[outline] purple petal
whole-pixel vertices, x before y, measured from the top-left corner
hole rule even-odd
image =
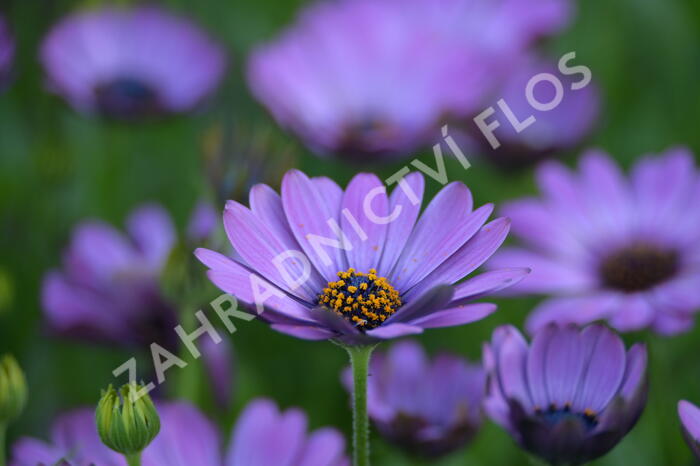
[[[205,201],[200,201],[197,204],[189,220],[187,228],[187,238],[191,241],[198,243],[204,241],[209,238],[216,229],[219,219],[218,214],[211,204]]]
[[[424,328],[435,328],[462,325],[481,320],[495,312],[497,308],[496,305],[488,303],[476,303],[443,310],[435,312],[409,322],[410,324]]]
[[[366,335],[371,337],[381,339],[388,339],[399,338],[403,336],[419,334],[423,332],[423,328],[417,326],[401,323],[387,323],[366,332]]]
[[[97,281],[110,281],[114,275],[139,263],[139,256],[125,236],[109,225],[99,222],[87,222],[78,226],[73,235],[69,251],[66,258],[68,270],[71,276],[77,278],[82,282],[93,283]]]
[[[644,210],[639,213],[643,222],[649,225],[655,225],[674,220],[677,216],[675,206],[685,206],[690,192],[692,192],[696,178],[693,157],[687,149],[679,148],[668,151],[663,157],[655,158],[646,158],[636,164],[631,175],[633,187],[638,204],[644,206]]]
[[[161,421],[161,432],[143,453],[143,463],[147,465],[190,466],[194,464],[205,466],[219,466],[221,462],[221,448],[219,434],[214,424],[210,421],[191,404],[177,402],[175,403],[162,403],[157,406]]]
[[[662,311],[657,313],[652,324],[653,330],[661,335],[672,336],[690,331],[693,328],[695,321],[694,315],[675,315]]]
[[[389,214],[389,202],[385,187],[376,175],[370,174],[357,174],[347,186],[341,205],[341,226],[346,235],[351,239],[352,249],[346,252],[347,262],[349,266],[366,273],[371,269],[376,269],[382,254],[389,225],[383,221],[373,221],[369,215],[374,215],[383,219],[387,218]],[[359,236],[348,218],[348,213],[362,231],[363,236]],[[384,192],[372,198],[367,198],[376,188]],[[365,206],[367,199],[374,201]]]
[[[420,400],[420,394],[417,388],[418,384],[426,375],[430,367],[430,362],[421,345],[411,340],[396,342],[385,354],[380,353],[374,356],[375,362],[371,367],[371,378],[381,378],[376,383],[381,383],[381,387],[385,405],[389,405],[392,412],[397,412],[415,413]]]
[[[572,323],[582,325],[601,319],[607,318],[616,308],[619,298],[617,294],[601,293],[580,297],[550,298],[536,307],[527,319],[526,328],[530,334],[534,334],[550,323],[556,323],[563,325]]]
[[[255,271],[280,288],[308,302],[314,302],[319,288],[313,289],[308,279],[299,286],[294,287],[296,281],[301,279],[311,270],[311,266],[305,260],[301,251],[296,250],[296,253],[302,256],[289,258],[281,262],[284,269],[280,270],[276,261],[283,254],[289,251],[291,245],[289,241],[284,242],[274,233],[255,215],[248,209],[236,202],[228,201],[224,215],[224,226],[229,239],[236,250],[241,256]],[[281,271],[286,271],[286,276]]]
[[[542,192],[549,202],[553,203],[558,209],[569,210],[583,207],[582,194],[577,181],[569,169],[559,162],[552,161],[541,164],[538,168],[536,174],[538,184]]]
[[[10,464],[13,466],[26,466],[49,465],[55,465],[58,461],[66,456],[70,452],[58,448],[42,441],[31,438],[21,438],[12,446],[12,460]]]
[[[61,416],[54,423],[51,430],[51,438],[57,448],[73,459],[79,464],[88,464],[92,462],[108,465],[121,465],[123,461],[122,457],[102,444],[98,435],[94,419],[94,409],[85,408],[75,410]],[[53,460],[58,461],[60,457]]]
[[[700,410],[697,406],[687,401],[683,400],[678,403],[678,414],[684,428],[695,441],[700,441]]]
[[[273,466],[293,466],[295,458],[302,452],[307,424],[305,414],[293,408],[281,414],[273,402],[266,400],[253,400],[240,415],[233,433],[229,451],[227,455],[225,465],[230,466],[246,465]],[[270,447],[270,439],[274,439],[274,448]]]
[[[286,251],[301,251],[301,247],[295,239],[288,222],[284,210],[281,198],[273,189],[268,186],[260,183],[252,188],[249,195],[249,199],[252,212],[266,224],[270,231],[283,245]],[[322,279],[315,267],[312,265],[310,275],[303,286],[313,294],[316,293],[326,285],[326,281]],[[297,278],[293,274],[291,278]]]
[[[501,269],[483,273],[455,286],[454,301],[467,300],[472,300],[484,295],[490,294],[515,285],[529,274],[529,269],[523,268],[513,268],[511,269]]]
[[[501,245],[509,231],[509,221],[503,218],[499,218],[482,227],[469,241],[425,279],[407,294],[407,299],[412,299],[426,290],[433,287],[437,283],[452,284],[462,279],[482,265]],[[491,206],[484,206],[471,214],[480,216],[490,213]]]
[[[617,305],[617,310],[609,319],[611,325],[620,331],[625,332],[639,330],[650,325],[655,316],[655,310],[649,302],[647,296],[641,292],[624,296]]]
[[[417,219],[420,213],[424,191],[425,182],[423,176],[419,173],[415,172],[406,176],[393,191],[390,197],[390,205],[389,212],[392,213],[400,208],[401,212],[397,219],[389,224],[387,233],[385,246],[378,269],[379,276],[388,276],[393,269],[412,233]],[[414,194],[416,199],[411,200],[407,192]],[[412,202],[417,200],[416,204]]]
[[[118,308],[110,306],[100,294],[92,289],[74,284],[59,272],[54,271],[48,273],[43,283],[41,300],[45,316],[52,330],[61,333],[68,333],[88,326],[94,334],[100,338],[110,339],[114,341],[129,341],[133,330],[130,324],[126,320],[127,315]]]
[[[342,435],[334,429],[327,428],[323,428],[317,430],[310,435],[307,441],[300,459],[295,464],[295,466],[339,466],[344,459],[345,441]]]
[[[161,207],[156,205],[148,205],[140,208],[131,214],[127,222],[127,228],[130,234],[134,239],[141,253],[152,267],[158,270],[165,264],[174,245],[176,240],[176,233],[170,217],[166,211]]]
[[[573,409],[580,412],[587,409],[597,413],[601,412],[618,392],[625,372],[626,362],[625,348],[621,339],[614,333],[602,325],[592,325],[582,331],[582,341],[584,348],[590,348],[590,355],[586,363],[586,368],[573,405]]]
[[[499,383],[499,387],[505,397],[509,399],[515,399],[524,407],[532,407],[532,402],[527,377],[528,346],[524,338],[516,328],[511,326],[501,326],[494,331],[492,347],[495,353]]]
[[[647,366],[647,353],[646,346],[642,344],[634,344],[627,353],[627,359],[625,375],[620,389],[620,393],[626,400],[630,400],[634,396],[645,379]]]
[[[452,183],[441,190],[428,206],[418,221],[408,242],[391,275],[390,280],[396,289],[407,290],[428,275],[453,254],[475,233],[489,215],[469,215],[472,210],[472,197],[468,188],[463,183]]]
[[[531,274],[509,290],[507,294],[540,293],[552,294],[567,293],[580,293],[588,290],[597,284],[596,278],[593,274],[574,266],[569,262],[555,259],[525,249],[510,247],[498,251],[488,263],[489,268],[494,269],[508,267],[527,267],[531,269]]]
[[[596,207],[596,213],[601,226],[605,226],[616,231],[629,224],[631,194],[629,185],[619,167],[612,161],[608,155],[598,151],[590,151],[583,155],[580,164],[581,175],[586,191],[586,195],[589,202]]]
[[[331,211],[335,212],[340,210],[343,194],[342,188],[333,180],[327,177],[313,177],[311,180],[321,197],[325,200]]]
[[[546,364],[549,356],[550,344],[557,332],[557,327],[553,325],[548,325],[536,333],[533,339],[527,359],[527,378],[530,390],[530,393],[535,409],[546,409],[549,405],[551,401],[548,393],[547,384],[547,368]]]
[[[547,391],[550,403],[554,403],[559,408],[572,404],[583,372],[585,353],[578,330],[575,326],[567,326],[557,330],[551,338],[545,361]]]
[[[527,198],[505,203],[500,210],[500,214],[512,220],[512,233],[530,246],[542,251],[551,251],[570,255],[572,251],[581,251],[581,245],[569,232],[562,228],[557,221],[557,217],[545,203],[538,199]]]
[[[336,280],[338,272],[348,268],[341,240],[337,233],[333,231],[328,222],[333,220],[339,227],[339,212],[334,200],[323,196],[314,183],[304,174],[297,170],[292,170],[285,175],[282,184],[282,200],[287,219],[297,241],[311,261],[327,282]],[[316,251],[311,240],[320,237],[339,244],[328,245],[317,243],[321,251]]]
[[[252,305],[256,304],[256,294],[254,290],[258,289],[257,298],[265,308],[270,308],[294,318],[309,321],[313,320],[308,308],[302,305],[278,288],[266,281],[261,277],[232,260],[215,252],[204,249],[196,249],[196,255],[204,264],[217,266],[208,271],[207,275],[213,283],[223,291],[236,297],[245,303]]]
[[[406,304],[401,308],[392,316],[387,319],[385,323],[407,322],[427,315],[435,311],[446,308],[451,301],[454,293],[453,287],[445,285],[438,285],[421,295]]]

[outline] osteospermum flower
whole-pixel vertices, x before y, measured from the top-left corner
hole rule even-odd
[[[174,308],[163,295],[158,280],[176,240],[176,232],[169,215],[160,206],[148,205],[135,210],[127,220],[127,235],[101,221],[88,221],[81,224],[74,231],[70,245],[65,253],[63,269],[50,271],[45,277],[42,293],[42,301],[45,317],[51,330],[57,334],[95,341],[127,344],[148,345],[167,336],[174,337],[172,330],[176,323]]]
[[[254,94],[271,112],[281,125],[292,130],[320,155],[334,154],[360,161],[400,156],[437,137],[440,121],[447,113],[468,116],[480,106],[499,80],[505,76],[513,60],[537,38],[559,29],[566,22],[568,1],[562,0],[535,1],[531,0],[413,0],[408,2],[393,0],[343,0],[335,2],[321,2],[304,10],[296,22],[275,41],[261,47],[253,53],[248,68],[248,82]]]
[[[457,284],[490,257],[506,237],[510,222],[502,217],[484,225],[492,211],[492,204],[473,210],[471,193],[463,183],[451,183],[439,193],[419,218],[424,185],[423,177],[415,173],[405,177],[389,197],[381,181],[372,174],[360,174],[353,179],[345,191],[328,178],[310,178],[294,169],[284,176],[280,195],[266,185],[259,185],[250,190],[250,208],[229,200],[224,215],[224,226],[239,260],[205,249],[197,249],[197,256],[209,269],[208,275],[217,286],[257,309],[275,330],[301,338],[316,340],[332,339],[348,344],[362,344],[419,333],[428,328],[458,325],[480,320],[494,311],[496,306],[486,303],[470,303],[475,299],[519,281],[528,269],[505,269],[482,274]]]
[[[468,444],[477,432],[482,422],[481,405],[483,400],[486,377],[482,368],[455,356],[443,353],[430,361],[421,347],[415,342],[408,341],[395,344],[385,353],[376,354],[370,364],[370,376],[368,380],[368,409],[370,417],[382,435],[402,448],[417,455],[434,458],[448,454]],[[342,374],[345,388],[352,392],[352,377],[349,369]]]
[[[224,73],[226,60],[223,50],[188,20],[154,7],[124,8],[107,7],[78,12],[61,21],[47,36],[41,49],[41,59],[52,88],[79,111],[106,115],[112,117],[130,119],[189,111],[216,88]]]
[[[678,413],[681,423],[683,435],[688,445],[691,449],[696,458],[700,459],[700,410],[697,406],[687,401],[683,400],[678,403]]]
[[[581,74],[565,75],[558,71],[556,65],[537,59],[529,59],[512,73],[498,94],[521,123],[532,117],[532,123],[523,129],[514,126],[500,107],[494,105],[495,113],[488,118],[488,122],[498,122],[499,126],[493,132],[501,146],[494,149],[478,129],[474,128],[475,137],[481,144],[482,152],[487,159],[506,169],[515,169],[532,164],[544,158],[554,156],[581,143],[591,131],[598,116],[600,103],[596,85],[592,82],[579,89],[572,89],[572,83],[581,84]],[[549,110],[537,110],[528,101],[526,90],[529,80],[541,73],[546,73],[561,82],[562,98],[558,105]],[[538,102],[549,103],[555,100],[556,90],[550,81],[542,81],[533,88],[533,97]]]
[[[646,401],[647,387],[646,377],[647,355],[644,345],[634,345],[627,353],[621,339],[606,327],[596,324],[581,330],[573,326],[560,327],[552,324],[538,332],[529,346],[517,329],[506,325],[495,330],[491,343],[484,347],[484,364],[489,376],[489,385],[485,408],[492,419],[506,429],[524,449],[553,464],[584,464],[607,453],[633,428],[642,412]]]
[[[700,199],[700,180],[690,153],[683,149],[673,149],[660,156],[648,156],[636,163],[628,179],[605,153],[590,152],[581,159],[579,173],[573,173],[557,163],[548,163],[538,170],[538,181],[543,195],[539,198],[517,200],[505,206],[502,212],[513,219],[514,232],[526,246],[521,248],[507,248],[494,257],[491,265],[496,268],[506,265],[529,265],[534,272],[511,290],[516,293],[538,293],[555,295],[536,308],[528,323],[528,328],[533,331],[552,321],[582,323],[603,319],[622,332],[650,327],[660,333],[673,334],[692,327],[694,313],[700,306],[700,295],[697,291],[700,274],[700,214],[695,207]]]
[[[0,88],[2,88],[9,76],[15,52],[15,43],[7,23],[4,17],[0,14]]]
[[[255,400],[248,405],[241,415],[234,429],[227,452],[222,453],[218,431],[214,424],[194,407],[185,403],[160,403],[158,407],[161,423],[161,432],[144,451],[142,457],[142,465],[147,466],[344,466],[348,464],[344,454],[344,439],[335,429],[323,428],[307,434],[307,420],[305,414],[294,408],[281,413],[272,402],[265,400]],[[96,430],[94,409],[80,409],[63,416],[54,423],[50,443],[30,438],[20,439],[13,447],[13,466],[27,466],[65,464],[72,466],[127,466],[124,458],[101,443]]]

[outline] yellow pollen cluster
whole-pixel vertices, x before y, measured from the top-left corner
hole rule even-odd
[[[349,320],[359,328],[367,330],[377,327],[393,314],[403,304],[398,292],[393,287],[384,277],[378,277],[376,269],[370,269],[369,273],[358,272],[351,268],[344,272],[337,273],[339,280],[334,282],[329,282],[327,286],[318,297],[318,303],[325,306],[337,314]]]

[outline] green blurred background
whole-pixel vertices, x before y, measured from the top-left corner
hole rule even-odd
[[[111,370],[131,356],[132,352],[63,341],[52,338],[43,328],[39,300],[41,281],[46,269],[57,266],[73,225],[87,217],[102,218],[120,227],[129,211],[146,200],[163,203],[183,230],[192,206],[207,192],[201,168],[203,138],[208,129],[224,121],[245,125],[273,125],[248,95],[243,76],[244,61],[253,44],[271,37],[290,20],[303,2],[299,0],[208,0],[163,2],[199,21],[228,47],[233,58],[229,76],[215,102],[197,114],[144,125],[111,124],[77,115],[60,100],[46,92],[36,53],[42,36],[59,17],[84,2],[52,0],[2,0],[18,39],[15,81],[0,100],[0,350],[14,353],[28,373],[31,399],[27,413],[9,434],[46,436],[53,416],[66,409],[96,402],[100,389],[113,382]],[[573,49],[579,62],[590,67],[603,93],[603,109],[597,129],[586,145],[606,149],[627,168],[639,155],[682,143],[700,154],[700,2],[695,0],[581,0],[574,23],[562,36],[544,44],[553,58]],[[309,413],[312,426],[334,425],[349,433],[348,399],[339,382],[339,373],[346,362],[346,353],[330,343],[305,342],[272,332],[263,323],[242,323],[232,339],[237,361],[235,410],[216,417],[228,430],[241,407],[254,396],[271,396],[283,406],[299,405]],[[700,328],[669,340],[646,333],[626,335],[627,341],[648,341],[651,352],[651,399],[637,428],[610,454],[594,465],[691,465],[691,456],[681,437],[675,403],[683,397],[700,403],[700,333]],[[477,360],[483,343],[497,325],[508,322],[520,325],[536,300],[501,300],[498,314],[470,326],[428,332],[419,339],[432,352],[445,349]],[[473,159],[474,167],[465,173],[456,162],[448,166],[451,179],[465,180],[479,205],[535,192],[531,171],[506,174]],[[528,460],[496,425],[487,424],[472,446],[439,462],[445,465],[528,465]],[[312,175],[327,175],[344,184],[358,169],[340,162],[320,161],[298,145],[297,166]],[[373,437],[375,464],[400,465],[421,464]],[[212,412],[206,389],[189,394]],[[388,176],[402,165],[369,168]],[[190,370],[184,377],[202,377],[196,369]],[[577,153],[561,155],[572,164]],[[428,149],[421,159],[433,165]],[[292,139],[276,129],[279,140]],[[434,193],[439,187],[434,181],[429,187]],[[211,297],[219,295],[212,286]]]

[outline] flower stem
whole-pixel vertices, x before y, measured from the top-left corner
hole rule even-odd
[[[344,346],[349,355],[352,368],[353,378],[353,441],[354,457],[353,462],[354,466],[370,466],[369,425],[367,410],[367,380],[371,355],[376,345],[370,345],[368,346]]]
[[[125,455],[125,457],[127,461],[128,466],[141,466],[141,454],[139,453],[134,453],[136,454]]]

